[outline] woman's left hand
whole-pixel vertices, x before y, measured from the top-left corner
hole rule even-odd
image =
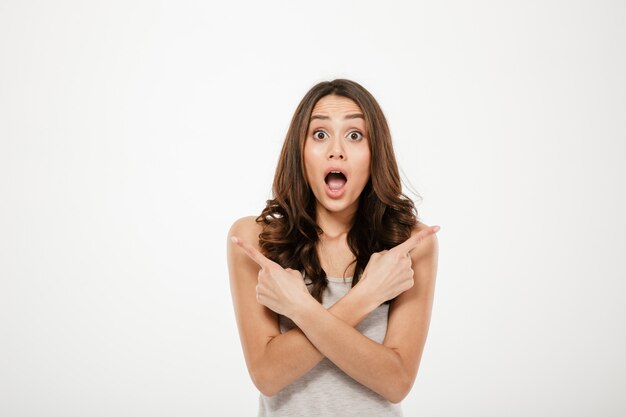
[[[309,301],[312,297],[305,284],[302,274],[298,271],[289,268],[285,269],[277,263],[267,258],[251,245],[236,237],[232,237],[233,242],[243,249],[249,257],[261,267],[258,274],[258,284],[256,288],[257,296],[257,301],[277,313],[291,318],[298,307]]]

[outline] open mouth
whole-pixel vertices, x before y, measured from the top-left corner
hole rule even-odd
[[[333,170],[328,173],[325,178],[325,182],[332,191],[336,191],[344,187],[347,181],[346,176],[342,172]]]

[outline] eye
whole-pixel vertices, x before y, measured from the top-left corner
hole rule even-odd
[[[317,130],[313,132],[313,136],[315,139],[322,140],[326,138],[327,136],[326,132],[325,132],[321,130]]]
[[[363,138],[363,134],[361,132],[355,131],[353,131],[348,134],[348,138],[353,141],[358,141],[362,139]]]

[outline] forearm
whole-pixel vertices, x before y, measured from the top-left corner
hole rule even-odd
[[[263,386],[265,395],[272,396],[308,372],[325,357],[309,340],[301,330],[297,327],[275,337],[267,344],[257,371],[257,386]],[[347,327],[351,328],[358,333],[354,328],[378,306],[364,290],[358,284],[343,297],[327,310],[313,299],[312,301]]]
[[[399,402],[410,388],[410,383],[403,366],[400,356],[390,348],[372,340],[354,328],[330,313],[317,303],[309,303],[294,314],[293,320],[310,342],[314,345],[318,352],[326,357],[353,379],[366,386],[392,402]]]

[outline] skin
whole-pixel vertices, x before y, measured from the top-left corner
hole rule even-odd
[[[325,357],[354,379],[394,403],[400,402],[410,391],[416,377],[429,327],[437,266],[438,246],[435,234],[439,228],[418,223],[408,240],[390,250],[373,254],[358,284],[327,310],[310,295],[299,271],[283,268],[259,253],[258,238],[261,228],[251,216],[237,220],[229,230],[228,253],[231,292],[245,359],[253,382],[264,395],[272,396],[305,374]],[[330,95],[319,100],[312,112],[312,120],[304,147],[305,170],[309,184],[317,200],[317,221],[324,232],[318,250],[322,266],[329,276],[340,276],[354,258],[347,246],[346,235],[358,206],[358,198],[369,177],[370,154],[364,120],[354,116],[362,111],[351,99]],[[354,328],[384,301],[395,298],[390,305],[386,337],[381,345],[362,334]],[[329,166],[340,166],[348,172],[347,188],[341,198],[329,197],[324,189],[324,170]],[[277,313],[291,318],[298,327],[281,334],[277,319]],[[362,136],[352,135],[357,130]]]
[[[358,199],[370,176],[369,169],[371,158],[364,117],[360,107],[353,101],[344,97],[330,95],[320,99],[314,107],[303,152],[306,178],[318,202],[316,220],[325,233],[334,237],[348,231],[352,219],[358,207]],[[346,190],[342,198],[332,198],[326,193],[325,170],[331,167],[340,168],[347,176]]]

